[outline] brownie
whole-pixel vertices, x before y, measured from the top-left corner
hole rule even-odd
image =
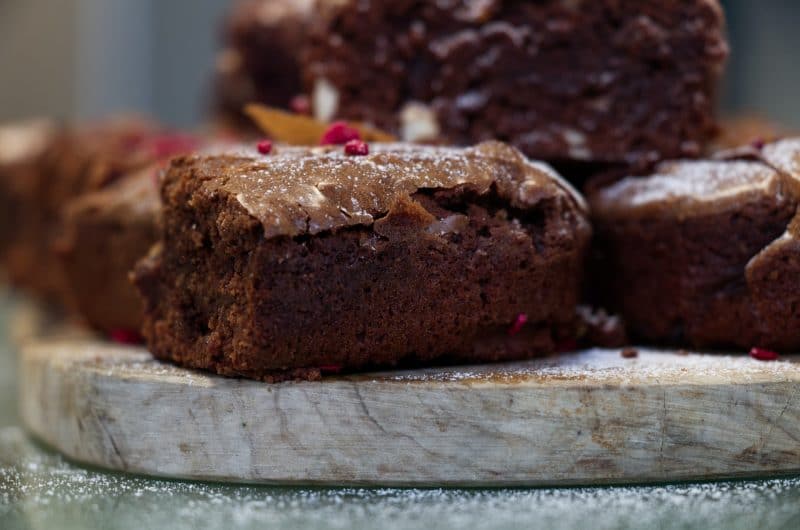
[[[26,228],[19,225],[25,213],[22,207],[26,202],[26,198],[35,196],[37,192],[36,188],[42,174],[46,172],[47,153],[58,133],[58,126],[47,120],[37,119],[30,121],[11,123],[0,126],[0,263],[5,264],[20,230]]]
[[[129,174],[104,189],[82,195],[67,204],[63,214],[63,232],[56,242],[57,253],[67,285],[67,300],[69,307],[95,329],[112,334],[117,331],[138,332],[141,328],[143,312],[141,299],[128,278],[138,260],[145,256],[161,235],[158,227],[161,212],[157,181],[161,167],[157,164]]]
[[[611,0],[475,1],[345,0],[321,3],[319,21],[314,27],[302,69],[307,87],[314,95],[315,114],[325,120],[333,117],[370,122],[407,140],[424,140],[438,136],[459,145],[493,138],[512,143],[529,156],[555,163],[584,163],[641,167],[663,159],[699,156],[716,131],[714,108],[716,89],[727,54],[723,12],[717,0]]]
[[[789,139],[766,145],[752,160],[677,161],[661,164],[654,175],[644,178],[627,178],[590,195],[596,238],[594,245],[596,255],[594,284],[608,286],[602,296],[610,308],[621,311],[630,332],[640,339],[674,345],[713,348],[741,348],[760,347],[778,350],[794,350],[800,347],[800,286],[796,280],[800,271],[797,210],[800,203],[800,139]]]
[[[288,108],[293,97],[303,92],[300,64],[300,55],[306,41],[312,10],[313,0],[245,0],[235,3],[225,25],[223,38],[225,49],[218,55],[215,77],[215,108],[219,117],[236,128],[252,128],[251,122],[241,111],[246,104],[256,102],[276,107]]]
[[[307,378],[325,367],[348,370],[379,366],[520,359],[552,351],[562,334],[572,333],[585,247],[590,235],[583,200],[546,165],[528,161],[517,150],[495,141],[467,149],[389,144],[370,145],[368,156],[347,156],[341,147],[277,148],[267,156],[224,155],[184,157],[173,161],[161,186],[164,231],[162,244],[136,267],[135,281],[145,301],[144,337],[155,357],[222,374],[269,380],[285,377],[287,369]]]
[[[53,246],[63,227],[62,212],[69,202],[83,194],[102,189],[129,173],[176,154],[188,153],[197,145],[194,137],[169,131],[156,123],[134,116],[121,116],[75,127],[64,127],[47,152],[44,161],[45,170],[37,175],[38,179],[31,188],[33,192],[20,198],[19,207],[22,213],[17,221],[19,226],[15,243],[8,255],[7,266],[12,282],[32,293],[57,303],[63,303],[68,295],[69,288],[53,254]]]
[[[146,165],[165,148],[172,148],[173,139],[166,141],[161,128],[148,121],[134,117],[122,117],[76,127],[59,127],[36,161],[36,171],[29,172],[24,183],[18,180],[13,183],[17,190],[12,196],[11,207],[14,211],[14,233],[5,253],[5,265],[12,283],[44,298],[59,302],[63,294],[63,279],[54,263],[51,248],[53,239],[60,227],[60,211],[69,200],[85,192],[101,188],[131,170]]]

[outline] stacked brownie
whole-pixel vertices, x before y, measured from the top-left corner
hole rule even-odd
[[[126,117],[74,128],[60,127],[48,136],[46,144],[30,162],[31,171],[24,175],[12,174],[5,184],[11,193],[3,192],[9,202],[9,212],[13,211],[13,235],[7,239],[4,264],[13,283],[47,299],[61,300],[66,286],[53,260],[52,245],[61,223],[61,210],[68,201],[84,192],[103,187],[128,171],[147,163],[155,146],[148,141],[159,134],[159,129],[151,123],[137,118]]]
[[[36,197],[38,193],[38,184],[43,174],[47,172],[47,156],[49,147],[53,145],[58,132],[56,125],[47,120],[32,120],[26,122],[22,122],[0,126],[0,262],[4,265],[9,261],[9,253],[21,253],[15,246],[20,241],[19,232],[30,228],[25,206],[30,206],[32,201],[27,199]]]
[[[722,11],[717,0],[549,0],[530,2],[449,0],[424,2],[400,0],[341,0],[320,3],[320,11],[303,67],[306,84],[314,96],[315,112],[322,119],[340,118],[370,122],[410,140],[442,139],[462,145],[492,138],[510,142],[529,156],[554,162],[609,164],[643,167],[666,158],[699,156],[715,132],[714,106],[716,88],[727,52]]]
[[[519,359],[555,350],[555,342],[571,333],[585,247],[590,233],[582,200],[546,166],[526,160],[517,150],[493,141],[470,149],[417,147],[406,144],[369,145],[369,154],[354,156],[355,151],[340,146],[313,148],[276,147],[265,156],[196,156],[174,160],[162,184],[164,235],[160,246],[137,267],[136,282],[146,301],[144,334],[154,356],[223,374],[273,380],[292,375],[312,378],[324,366],[347,369],[414,363]]]
[[[63,213],[63,230],[56,242],[55,249],[67,283],[68,303],[92,328],[111,334],[123,332],[132,337],[138,335],[142,322],[142,302],[129,280],[129,274],[138,260],[147,253],[159,238],[160,203],[157,180],[162,168],[157,164],[133,172],[104,189],[82,195],[67,204]]]
[[[186,135],[168,132],[161,126],[137,117],[120,117],[77,127],[67,127],[50,124],[19,125],[3,129],[6,133],[0,135],[0,151],[7,153],[14,148],[19,155],[14,158],[5,155],[0,162],[0,201],[3,207],[3,220],[0,241],[3,264],[12,283],[44,299],[72,306],[76,298],[92,296],[99,299],[103,296],[92,281],[76,283],[72,268],[63,269],[59,266],[58,251],[68,256],[71,246],[56,243],[71,229],[70,223],[76,219],[74,212],[65,220],[64,213],[74,200],[105,188],[129,174],[173,155],[188,152],[196,145],[194,139]],[[98,260],[93,270],[111,264],[115,258],[106,252],[94,255]],[[102,248],[107,242],[97,240],[95,247]],[[23,140],[29,143],[27,150],[23,149]],[[88,264],[89,255],[83,261]]]
[[[791,351],[800,347],[800,285],[796,280],[800,271],[800,249],[797,213],[800,202],[800,139],[787,139],[752,149],[747,159],[671,162],[660,165],[655,174],[644,178],[628,178],[589,196],[594,216],[601,282],[607,282],[606,303],[623,313],[630,330],[639,338],[654,342],[715,348],[741,348],[760,347]]]
[[[228,124],[238,128],[251,129],[250,123],[241,111],[246,104],[256,102],[283,108],[289,107],[293,98],[303,92],[300,69],[300,55],[304,47],[314,0],[242,0],[234,5],[233,10],[224,27],[224,50],[218,54],[215,76],[215,106],[218,117]]]

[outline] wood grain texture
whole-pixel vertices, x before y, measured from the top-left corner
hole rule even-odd
[[[668,481],[800,472],[800,365],[795,357],[779,362],[760,362],[744,357],[642,351],[633,359],[622,358],[618,350],[594,350],[523,363],[330,377],[320,382],[294,382],[273,385],[211,376],[155,362],[145,350],[80,340],[27,344],[21,362],[21,412],[26,425],[36,436],[75,460],[117,470],[179,478],[285,484],[495,486],[524,485],[560,485]]]

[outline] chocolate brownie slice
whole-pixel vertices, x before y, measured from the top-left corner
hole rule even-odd
[[[11,283],[50,300],[60,301],[64,288],[63,279],[54,263],[51,246],[60,225],[60,211],[68,201],[84,192],[101,188],[128,171],[149,163],[154,152],[162,147],[154,142],[162,133],[156,125],[138,118],[123,117],[73,128],[59,127],[36,159],[35,168],[23,178],[17,174],[9,185],[15,187],[9,211],[14,211],[14,233],[5,252],[5,263]]]
[[[247,0],[236,3],[225,25],[224,32],[225,49],[218,56],[215,78],[215,106],[218,116],[230,125],[239,128],[252,128],[251,121],[241,112],[246,104],[255,102],[277,107],[288,108],[292,98],[303,92],[300,68],[300,56],[306,40],[312,12],[313,0]]]
[[[144,334],[150,349],[158,358],[223,374],[271,380],[281,371],[299,369],[307,375],[325,365],[351,369],[394,364],[518,359],[553,351],[555,340],[572,331],[584,251],[590,234],[582,200],[548,166],[528,161],[517,150],[495,141],[467,149],[423,147],[404,144],[374,144],[366,156],[347,156],[341,148],[278,148],[266,156],[199,156],[174,160],[162,185],[164,236],[161,248],[139,264],[134,277],[146,303]]]
[[[159,223],[161,208],[157,182],[160,166],[154,165],[128,175],[102,190],[85,194],[70,202],[64,210],[63,221],[64,230],[56,243],[57,254],[67,283],[67,301],[70,307],[93,328],[108,333],[122,330],[138,332],[141,328],[143,311],[141,299],[128,278],[138,260],[145,256],[160,236]]]
[[[655,175],[644,178],[628,178],[590,195],[595,227],[600,276],[594,283],[606,283],[605,300],[611,308],[621,311],[631,332],[645,340],[700,347],[739,348],[762,347],[789,351],[800,347],[800,287],[796,280],[800,271],[797,210],[800,203],[800,140],[790,139],[766,145],[755,160],[680,161],[661,164]]]
[[[47,120],[38,119],[24,122],[11,123],[0,126],[0,262],[6,263],[9,251],[18,237],[18,232],[25,228],[26,212],[23,206],[27,203],[26,198],[36,195],[36,187],[43,173],[47,171],[46,163],[48,150],[54,143],[59,130],[55,124]]]
[[[666,158],[699,156],[715,131],[714,106],[716,88],[727,53],[722,9],[716,0],[549,0],[532,2],[448,0],[444,1],[346,0],[323,2],[304,65],[305,82],[314,93],[315,111],[321,119],[339,118],[370,122],[409,141],[440,136],[453,143],[466,144],[493,138],[510,142],[532,157],[555,162],[583,162],[644,166]]]
[[[124,116],[71,128],[63,127],[45,150],[39,163],[39,169],[22,188],[25,192],[14,195],[14,206],[19,213],[16,220],[14,240],[10,243],[5,260],[10,279],[16,285],[52,301],[63,302],[69,288],[53,255],[53,245],[62,227],[62,211],[71,200],[85,193],[101,189],[132,171],[146,167],[155,161],[191,151],[195,144],[194,138],[170,132],[155,123],[136,117]]]

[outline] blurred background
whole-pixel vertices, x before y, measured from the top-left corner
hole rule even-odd
[[[232,0],[0,0],[0,121],[37,115],[47,115],[70,119],[93,118],[113,111],[132,110],[149,113],[172,125],[191,126],[201,123],[208,105],[212,67],[219,40],[220,18]],[[795,92],[800,80],[797,51],[800,47],[800,2],[796,0],[723,0],[727,13],[732,53],[721,102],[725,115],[741,112],[756,113],[788,125],[800,127],[800,100]]]

